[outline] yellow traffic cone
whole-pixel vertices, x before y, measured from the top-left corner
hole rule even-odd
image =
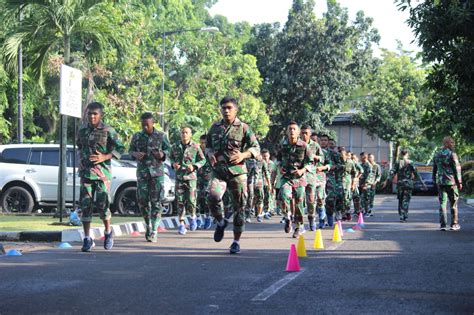
[[[334,227],[333,239],[331,240],[334,242],[341,242],[342,240],[340,233],[340,230],[338,224],[335,224]]]
[[[324,249],[324,246],[322,236],[321,229],[317,229],[316,232],[314,243],[313,247],[315,248],[313,249]]]
[[[300,234],[297,246],[297,256],[300,257],[307,257],[307,254],[305,246],[304,236]]]

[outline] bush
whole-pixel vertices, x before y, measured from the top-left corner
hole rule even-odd
[[[461,168],[462,172],[463,188],[463,193],[466,195],[470,195],[474,194],[474,160],[470,160],[463,163],[462,162]]]

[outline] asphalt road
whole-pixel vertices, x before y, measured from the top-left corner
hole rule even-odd
[[[457,232],[438,232],[437,201],[435,197],[413,197],[408,223],[398,223],[395,196],[377,196],[375,216],[367,219],[364,230],[345,234],[343,243],[331,243],[332,230],[324,230],[323,234],[326,250],[317,252],[312,249],[314,234],[309,232],[305,234],[308,257],[299,259],[303,272],[287,274],[285,270],[289,247],[296,241],[286,234],[276,218],[262,224],[250,223],[241,242],[242,252],[238,255],[229,255],[227,250],[231,241],[231,230],[227,231],[225,238],[221,243],[214,243],[211,231],[197,231],[179,237],[174,230],[161,233],[157,244],[145,243],[143,237],[116,237],[116,245],[112,251],[104,251],[99,244],[92,253],[80,253],[80,244],[74,244],[74,248],[65,250],[46,245],[30,244],[22,257],[0,257],[0,314],[72,313],[163,314],[175,313],[200,314],[262,314],[371,313],[474,314],[474,209],[461,205],[460,214],[462,230]],[[345,230],[355,224],[344,223]],[[3,244],[8,248],[15,244]]]

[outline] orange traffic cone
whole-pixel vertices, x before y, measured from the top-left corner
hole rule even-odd
[[[298,258],[296,249],[295,244],[292,244],[290,250],[288,257],[286,269],[286,272],[299,272],[300,270],[300,266]]]
[[[334,242],[341,242],[342,240],[340,233],[340,229],[338,225],[336,224],[334,227],[333,239],[331,240]]]
[[[322,236],[321,229],[317,229],[313,247],[315,248],[313,249],[324,249],[324,246]]]
[[[305,246],[304,236],[302,235],[301,234],[298,240],[297,249],[297,256],[300,257],[307,257],[307,254]]]

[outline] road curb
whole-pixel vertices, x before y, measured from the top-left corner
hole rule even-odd
[[[43,242],[81,242],[84,237],[84,233],[81,227],[80,229],[69,229],[61,231],[34,231],[12,232],[0,232],[0,241],[20,241]],[[112,224],[111,227],[115,236],[129,235],[135,232],[143,233],[147,230],[143,221],[132,221],[130,222],[116,224]],[[167,229],[177,229],[179,222],[177,215],[176,217],[166,217],[161,219],[160,227]],[[96,228],[91,228],[91,237],[94,239],[99,239],[104,236],[104,227],[98,227]],[[185,218],[185,224],[189,224],[190,217]]]

